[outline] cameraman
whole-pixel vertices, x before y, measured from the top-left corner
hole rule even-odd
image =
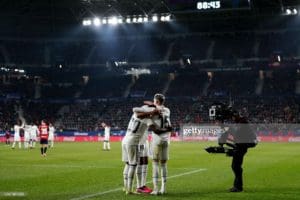
[[[219,143],[222,147],[225,143],[226,144],[234,149],[229,156],[233,157],[231,166],[235,176],[233,187],[228,191],[233,192],[243,192],[243,171],[242,166],[244,157],[247,152],[248,148],[255,147],[256,145],[256,135],[251,129],[247,119],[234,112],[231,116],[231,119],[233,123],[229,125],[229,129],[219,137]]]

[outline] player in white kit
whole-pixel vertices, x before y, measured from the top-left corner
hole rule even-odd
[[[29,148],[30,136],[31,129],[31,125],[27,125],[27,123],[24,127],[24,147],[25,149]]]
[[[49,123],[49,135],[48,139],[49,143],[48,147],[51,148],[55,147],[54,146],[54,141],[55,127],[51,124],[53,123]]]
[[[102,121],[101,125],[104,129],[104,137],[103,146],[103,150],[108,151],[110,150],[110,133],[111,127],[105,123],[103,122]]]
[[[123,173],[124,179],[124,187],[126,190],[126,194],[133,193],[132,188],[132,183],[134,176],[135,171],[140,157],[139,154],[139,145],[142,141],[145,136],[145,134],[148,135],[148,127],[155,132],[166,132],[166,129],[161,129],[154,125],[152,118],[159,115],[160,111],[154,107],[144,106],[140,108],[134,108],[133,110],[134,114],[133,114],[129,123],[127,131],[125,136],[122,142],[122,161],[125,162],[125,165]],[[142,183],[142,178],[138,177],[140,183]],[[145,189],[142,193],[148,193]]]
[[[152,135],[152,142],[151,147],[153,155],[152,154],[153,163],[152,161],[153,168],[152,166],[153,171],[152,175],[153,181],[153,192],[150,194],[157,195],[166,193],[167,168],[167,161],[169,158],[169,153],[170,133],[172,132],[168,131],[170,132],[160,133],[158,134],[153,132]],[[155,117],[154,121],[155,125],[161,128],[169,128],[171,127],[170,116],[170,110],[166,107],[164,105],[165,99],[164,95],[160,94],[156,94],[154,97],[154,104],[156,108],[161,110],[161,113],[159,117]],[[159,184],[159,175],[160,173],[161,181],[161,186],[160,191],[158,186]],[[161,173],[158,172],[161,171]]]
[[[30,136],[30,148],[35,148],[36,143],[38,134],[39,133],[38,130],[37,124],[36,126],[33,122],[31,125]]]
[[[21,129],[23,125],[22,126],[20,121],[19,120],[15,126],[14,124],[14,141],[12,145],[13,150],[14,149],[17,142],[18,142],[19,148],[21,148],[21,142],[20,129]]]
[[[127,130],[126,134],[122,141],[122,160],[125,164],[125,166],[123,172],[124,184],[124,188],[126,192],[126,194],[130,194],[133,193],[132,186],[134,175],[138,161],[139,158],[138,151],[139,144],[141,140],[145,133],[147,133],[148,127],[153,124],[152,120],[149,118],[151,118],[159,113],[157,109],[148,107],[150,108],[144,110],[147,110],[147,112],[140,114],[136,112],[134,112],[130,120]]]

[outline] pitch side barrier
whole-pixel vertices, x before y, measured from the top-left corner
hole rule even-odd
[[[226,131],[233,132],[243,126],[249,126],[251,129],[257,136],[257,140],[260,142],[300,142],[300,124],[233,124],[224,124],[220,125],[212,124],[182,124],[179,130],[172,132],[171,137],[171,141],[217,141],[221,134]],[[55,141],[60,142],[100,142],[104,140],[104,130],[98,131],[61,131],[55,132]],[[127,130],[112,130],[110,140],[113,142],[117,142],[121,141],[125,134]],[[5,142],[5,132],[0,132],[0,142]],[[10,140],[12,141],[14,132],[11,132],[11,136]],[[149,134],[149,140],[151,140],[151,134]],[[244,142],[248,142],[246,137]],[[23,140],[23,137],[20,139]]]

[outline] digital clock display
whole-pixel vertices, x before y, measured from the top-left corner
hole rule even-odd
[[[215,9],[221,9],[221,1],[200,1],[198,2],[197,3],[197,8],[198,10]]]
[[[217,10],[233,10],[246,9],[250,9],[251,5],[251,0],[168,0],[168,5],[173,12],[189,12],[206,11],[212,10],[210,11]]]

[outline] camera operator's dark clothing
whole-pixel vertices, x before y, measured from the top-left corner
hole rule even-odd
[[[242,175],[243,171],[242,166],[244,157],[247,152],[247,150],[248,148],[243,145],[236,145],[236,147],[234,150],[232,162],[232,164],[231,166],[235,176],[234,182],[233,186],[238,189],[242,191],[243,189],[243,179]]]
[[[234,183],[234,188],[238,189],[240,191],[244,190],[243,189],[243,176],[242,178],[243,171],[242,166],[244,157],[249,147],[254,147],[256,144],[256,137],[255,133],[251,130],[251,128],[246,119],[242,117],[239,117],[235,119],[235,124],[233,124],[229,125],[229,129],[228,132],[223,134],[219,139],[219,144],[223,145],[224,144],[228,143],[229,140],[231,144],[228,144],[234,148],[233,153],[232,166],[231,166],[235,176]],[[232,136],[230,140],[229,134]]]

